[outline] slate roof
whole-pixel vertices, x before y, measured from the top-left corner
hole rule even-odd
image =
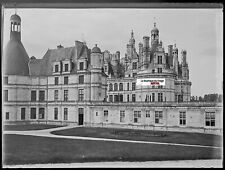
[[[67,59],[72,61],[72,69],[71,73],[76,73],[76,68],[77,60],[81,58],[87,58],[87,61],[88,59],[90,63],[90,51],[87,46],[84,43],[77,41],[75,42],[75,46],[71,47],[64,48],[50,49],[48,50],[42,59],[31,59],[29,63],[30,73],[30,75],[37,76],[43,76],[52,75],[53,71],[53,66],[54,62],[59,61],[65,60]]]

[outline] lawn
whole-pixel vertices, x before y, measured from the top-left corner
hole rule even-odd
[[[122,129],[103,128],[93,127],[77,127],[79,128],[75,128],[50,132],[55,135],[76,136],[94,137],[103,138],[119,139],[136,140],[144,141],[161,142],[178,143],[185,144],[194,144],[198,145],[217,146],[221,146],[222,144],[222,136],[209,134],[194,133],[176,132],[155,131],[147,130]]]
[[[157,145],[151,144],[141,144],[117,142],[105,141],[72,140],[71,139],[51,138],[33,136],[15,135],[8,134],[3,136],[3,164],[22,164],[53,163],[61,163],[82,162],[105,161],[145,161],[176,160],[180,160],[207,159],[217,159],[221,158],[221,149],[176,146]]]
[[[26,125],[4,125],[3,129],[6,131],[21,131],[36,130],[48,129],[52,128],[63,127],[58,125],[53,125],[37,124],[28,124]]]

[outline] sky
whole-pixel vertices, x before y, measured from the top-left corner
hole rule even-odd
[[[181,57],[180,53],[183,48],[187,51],[187,61],[189,65],[189,78],[192,83],[191,90],[191,95],[200,96],[211,93],[218,93],[222,94],[223,74],[223,43],[222,39],[223,35],[223,22],[222,9],[175,9],[129,8],[115,8],[99,9],[95,8],[89,9],[49,9],[25,8],[27,9],[18,8],[17,13],[21,18],[22,32],[22,42],[29,56],[34,56],[37,58],[42,58],[48,49],[55,49],[60,44],[65,47],[71,47],[75,45],[75,41],[85,41],[88,47],[92,49],[96,43],[102,51],[109,50],[112,54],[119,50],[123,58],[126,52],[126,45],[129,41],[132,29],[134,32],[134,36],[136,43],[136,48],[138,52],[138,43],[143,41],[143,36],[149,36],[154,22],[159,30],[159,38],[162,40],[166,53],[168,45],[176,43],[179,52],[179,61],[181,61]],[[15,13],[15,9],[4,9],[3,34],[3,49],[9,40],[10,28],[10,16]]]

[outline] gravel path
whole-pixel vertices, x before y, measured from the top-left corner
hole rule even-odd
[[[63,127],[60,127],[48,129],[39,130],[21,131],[3,131],[3,134],[10,134],[25,135],[38,136],[43,137],[60,138],[68,139],[83,140],[93,140],[104,141],[121,142],[134,143],[149,144],[166,145],[178,146],[189,147],[195,147],[212,148],[220,148],[222,147],[210,146],[201,145],[185,144],[173,143],[159,142],[141,141],[129,140],[113,139],[105,138],[87,137],[75,136],[71,136],[55,135],[50,133],[50,132],[59,130],[63,130],[72,128],[76,128],[73,126],[67,126]]]

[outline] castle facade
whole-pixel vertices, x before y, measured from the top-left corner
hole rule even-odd
[[[138,43],[138,52],[136,52],[134,34],[132,30],[130,39],[127,45],[127,50],[125,57],[121,58],[119,50],[113,55],[106,49],[103,53],[100,48],[96,45],[91,49],[88,48],[85,42],[75,41],[75,45],[71,47],[64,47],[60,45],[55,49],[49,49],[42,59],[37,59],[28,55],[21,41],[21,19],[17,14],[13,14],[10,19],[11,24],[10,29],[10,39],[3,53],[4,71],[3,76],[4,82],[3,123],[36,123],[69,124],[91,126],[99,126],[133,128],[186,131],[192,131],[207,133],[221,133],[222,129],[221,115],[222,113],[222,107],[215,103],[196,103],[190,102],[191,90],[191,83],[189,80],[189,69],[187,61],[187,51],[181,50],[181,62],[178,61],[178,48],[174,45],[168,45],[168,53],[165,52],[162,41],[159,41],[159,32],[155,22],[150,37],[143,36],[143,43]],[[163,79],[165,84],[161,85],[157,84],[153,85],[141,85],[136,82],[144,79]]]

